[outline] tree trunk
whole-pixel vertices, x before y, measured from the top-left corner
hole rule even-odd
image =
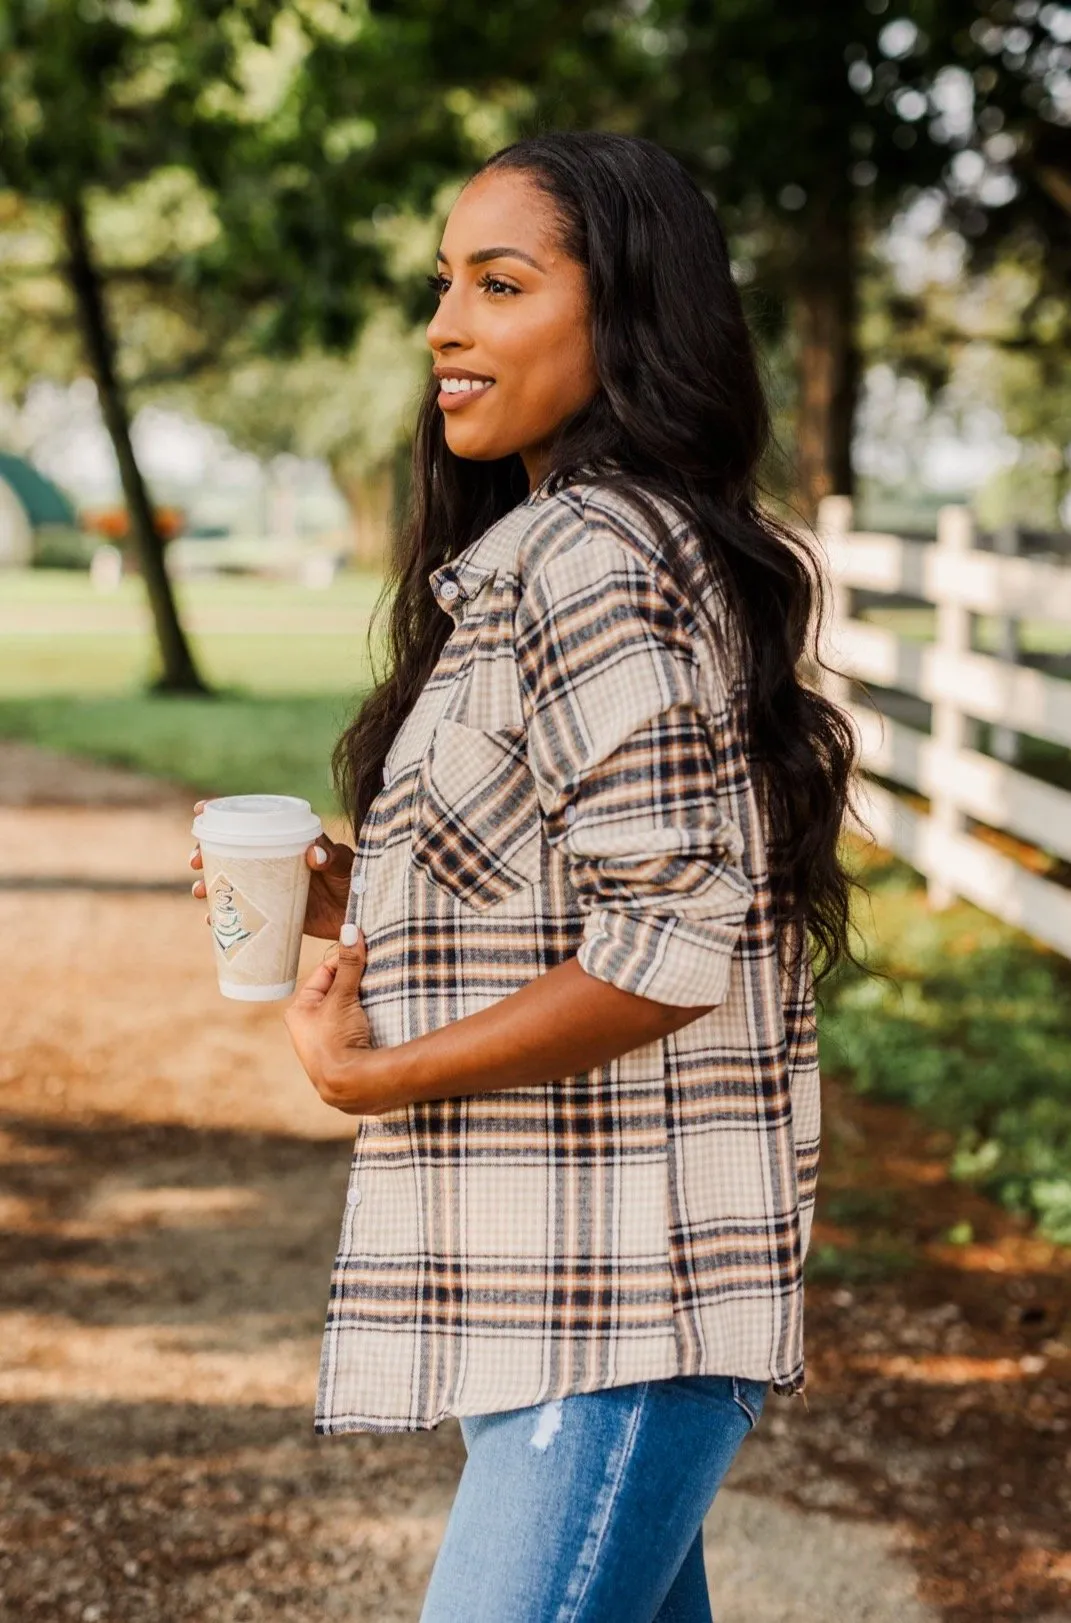
[[[390,547],[394,491],[394,468],[389,462],[372,468],[358,468],[341,455],[330,459],[333,478],[349,509],[353,560],[358,566],[381,570],[385,567]]]
[[[798,408],[796,446],[796,502],[808,522],[814,524],[821,498],[829,494],[853,496],[855,492],[851,455],[852,434],[860,372],[856,332],[856,290],[857,258],[850,197],[832,202],[809,221],[808,244],[795,269],[794,323],[798,358]]]
[[[206,694],[211,691],[200,676],[180,622],[164,560],[164,542],[156,526],[151,504],[131,443],[128,410],[115,370],[115,346],[80,198],[76,197],[63,206],[62,219],[69,259],[68,272],[89,362],[96,380],[103,416],[118,459],[120,476],[154,622],[163,673],[153,685],[157,691]]]

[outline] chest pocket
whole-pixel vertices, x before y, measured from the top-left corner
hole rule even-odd
[[[421,765],[415,803],[410,863],[454,898],[477,910],[489,907],[540,880],[542,829],[538,800],[527,764],[525,728],[517,725],[486,731],[444,717],[439,721]]]

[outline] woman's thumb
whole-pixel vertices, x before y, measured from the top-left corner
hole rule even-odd
[[[343,925],[340,933],[337,966],[335,977],[335,988],[343,996],[355,991],[362,977],[367,957],[367,945],[363,930],[354,924],[348,922]]]

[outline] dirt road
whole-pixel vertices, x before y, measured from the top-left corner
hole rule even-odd
[[[310,1431],[319,1339],[354,1124],[323,1107],[294,1058],[277,1007],[232,1004],[217,997],[202,910],[187,894],[192,795],[121,774],[94,772],[22,747],[0,745],[0,926],[3,944],[0,1043],[0,1290],[0,1617],[13,1623],[311,1623],[312,1619],[415,1620],[465,1454],[456,1421],[429,1433],[318,1440]],[[811,1291],[811,1406],[773,1400],[705,1526],[717,1623],[916,1623],[1019,1618],[1069,1623],[1071,1562],[1059,1539],[1068,1512],[1067,1263],[996,1214],[971,1209],[979,1242],[949,1258],[936,1241],[950,1199],[937,1146],[896,1113],[866,1115],[832,1089],[829,1110],[831,1188],[866,1187],[876,1175],[859,1144],[880,1135],[883,1173],[919,1254],[911,1272],[869,1282],[819,1281]],[[301,973],[309,973],[324,947],[307,941]],[[826,1244],[846,1238],[827,1223]]]

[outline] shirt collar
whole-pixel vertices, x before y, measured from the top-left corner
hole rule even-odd
[[[472,601],[512,553],[511,546],[513,521],[530,506],[547,499],[549,475],[526,497],[453,559],[432,571],[428,577],[429,584],[439,606],[457,622],[463,615],[466,604]]]

